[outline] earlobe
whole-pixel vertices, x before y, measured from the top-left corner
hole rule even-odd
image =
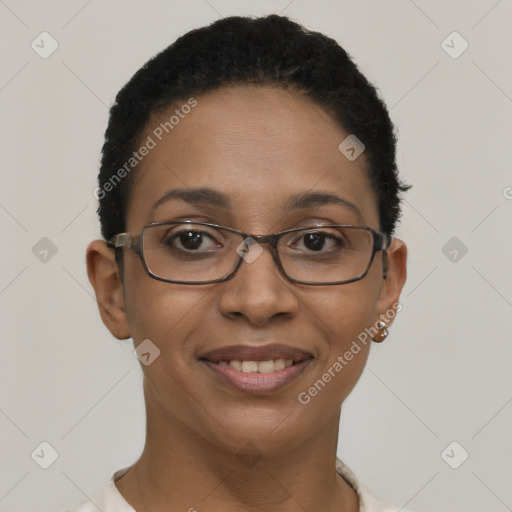
[[[119,272],[115,257],[114,251],[102,240],[95,240],[89,244],[86,254],[86,261],[88,277],[94,289],[100,314],[103,322],[112,334],[118,339],[127,339],[131,337],[126,316],[125,305],[123,294],[123,287],[119,276]]]

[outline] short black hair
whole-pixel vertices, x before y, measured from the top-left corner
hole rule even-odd
[[[98,180],[99,202],[98,213],[103,237],[108,240],[116,234],[125,231],[126,209],[135,171],[126,172],[126,164],[132,157],[150,116],[175,103],[226,86],[242,84],[273,85],[297,90],[315,101],[334,117],[345,131],[354,135],[364,143],[371,184],[377,196],[380,228],[383,233],[392,235],[400,216],[400,192],[411,188],[399,181],[396,160],[396,133],[387,110],[376,89],[363,75],[347,53],[335,40],[318,32],[310,31],[285,16],[269,15],[261,18],[235,16],[223,18],[207,26],[189,31],[142,66],[119,92],[111,109],[103,147],[101,165]],[[125,173],[119,172],[124,167]]]

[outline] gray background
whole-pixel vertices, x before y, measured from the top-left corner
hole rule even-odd
[[[390,1],[264,1],[191,0],[187,2],[72,0],[67,2],[0,0],[0,130],[1,155],[0,222],[3,258],[0,269],[1,346],[0,367],[0,510],[52,511],[86,500],[118,469],[132,463],[142,450],[145,425],[140,364],[132,353],[132,341],[119,342],[103,327],[85,270],[85,248],[99,233],[93,194],[108,108],[120,86],[149,58],[190,29],[212,22],[221,15],[281,13],[335,38],[354,57],[365,74],[379,87],[400,133],[398,162],[403,178],[414,185],[404,204],[404,219],[397,233],[409,246],[408,280],[401,299],[403,307],[385,344],[373,345],[367,369],[343,408],[338,454],[377,496],[415,511],[512,511],[512,374],[511,369],[512,249],[511,100],[512,92],[511,0],[451,1],[404,0]],[[60,47],[45,60],[30,47],[43,30],[49,32]],[[58,452],[58,459],[45,471],[30,456],[44,440]],[[441,43],[456,30],[470,45],[457,59],[447,54]],[[447,39],[452,53],[462,48],[460,39]],[[465,449],[470,457],[456,469],[448,466],[460,464]],[[54,254],[48,248],[47,236],[58,251]]]

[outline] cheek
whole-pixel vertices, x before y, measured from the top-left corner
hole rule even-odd
[[[376,306],[378,295],[378,287],[375,281],[364,280],[341,286],[337,290],[335,286],[327,293],[318,294],[317,301],[308,300],[309,317],[318,331],[323,333],[325,341],[318,362],[317,370],[303,390],[306,394],[302,403],[308,399],[318,407],[318,414],[325,414],[321,411],[332,411],[333,404],[340,404],[355,386],[365,367],[371,344],[371,337],[365,330],[374,325],[376,318]]]
[[[126,280],[127,318],[134,343],[137,345],[145,339],[149,339],[158,346],[162,353],[169,353],[181,350],[187,337],[201,321],[209,290],[203,287],[197,288],[162,282],[149,277],[143,270],[139,272],[131,272],[130,280]]]
[[[153,422],[168,421],[168,415],[178,417],[180,421],[199,432],[215,430],[209,422],[215,413],[204,415],[210,404],[203,403],[204,391],[207,384],[198,380],[195,368],[198,364],[192,343],[193,333],[210,320],[208,316],[212,308],[211,299],[214,295],[207,287],[187,287],[161,282],[144,276],[127,284],[127,295],[130,299],[129,310],[134,314],[128,314],[129,323],[135,347],[147,339],[154,343],[160,352],[156,358],[146,365],[141,358],[141,368],[144,374],[144,390],[145,398]],[[150,344],[150,351],[155,350]]]
[[[377,319],[377,307],[380,289],[379,281],[368,275],[363,279],[356,282],[324,289],[315,296],[311,296],[311,291],[308,296],[304,295],[300,300],[308,306],[308,315],[312,322],[316,324],[317,328],[326,334],[332,351],[341,350],[367,328],[374,324]]]

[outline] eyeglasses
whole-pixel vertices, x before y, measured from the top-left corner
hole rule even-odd
[[[334,285],[350,283],[362,279],[367,273],[377,252],[382,250],[383,266],[385,270],[385,254],[390,242],[389,235],[376,233],[371,227],[335,224],[291,229],[268,235],[252,235],[227,227],[209,223],[189,221],[167,221],[152,223],[144,227],[139,235],[133,236],[128,232],[116,235],[106,243],[115,248],[129,247],[140,257],[149,276],[158,280],[171,283],[198,285],[225,281],[233,277],[244,260],[251,264],[264,250],[259,244],[268,243],[274,260],[281,273],[292,282],[310,285]],[[384,269],[383,278],[387,277]]]

